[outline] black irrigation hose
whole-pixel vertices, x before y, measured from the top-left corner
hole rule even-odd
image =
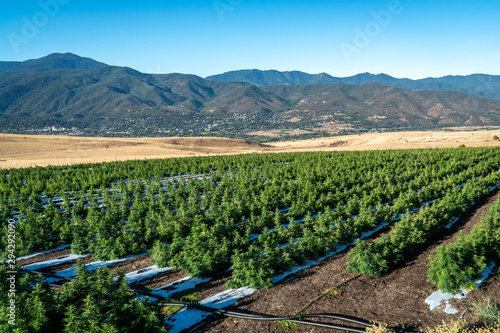
[[[250,320],[271,321],[287,321],[300,324],[322,327],[353,332],[366,333],[364,329],[342,325],[317,322],[306,320],[300,320],[300,318],[306,318],[321,317],[350,321],[369,327],[373,327],[373,324],[367,322],[361,319],[354,321],[351,317],[333,314],[319,314],[299,315],[283,317],[279,317],[260,313],[250,314],[242,312],[229,311],[225,310],[208,307],[196,304],[185,304],[184,302],[174,303],[168,302],[170,303],[159,303],[163,305],[178,306],[185,306],[188,308],[197,309],[203,311],[228,317]]]
[[[228,317],[251,320],[272,321],[287,321],[295,323],[307,325],[340,330],[359,333],[365,333],[365,329],[341,325],[305,320],[300,320],[303,318],[326,318],[345,321],[368,327],[374,327],[373,324],[363,319],[346,315],[322,313],[316,314],[300,314],[292,316],[287,316],[281,317],[258,313],[250,313],[220,309],[192,303],[177,300],[157,295],[149,292],[129,288],[126,290],[162,300],[159,304],[170,306],[180,306],[203,311]],[[28,274],[39,275],[60,279],[66,281],[70,281],[75,278],[62,277],[55,274],[20,269]],[[60,284],[49,283],[50,286],[60,287]]]
[[[355,332],[367,332],[363,329],[333,324],[309,321],[307,320],[299,320],[302,318],[327,318],[346,321],[369,327],[373,327],[373,324],[365,320],[355,317],[337,314],[302,314],[291,316],[278,317],[271,315],[256,313],[250,313],[231,311],[209,307],[197,304],[182,302],[161,302],[160,304],[173,306],[185,306],[189,308],[197,309],[203,311],[235,318],[254,320],[271,321],[289,321],[309,325]]]
[[[223,310],[215,311],[209,311],[208,309],[204,309],[204,311],[211,312],[229,317],[244,319],[254,320],[269,321],[288,321],[302,324],[336,329],[354,332],[365,332],[364,329],[352,327],[341,325],[318,322],[311,321],[307,320],[299,320],[302,318],[307,318],[324,317],[331,318],[339,320],[348,320],[340,315],[328,315],[317,314],[301,315],[281,317],[273,316],[262,314],[249,315],[245,313],[228,311]],[[356,322],[362,325],[369,327],[373,327],[372,324],[365,325],[364,323]]]

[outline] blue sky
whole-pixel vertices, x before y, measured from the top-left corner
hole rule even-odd
[[[41,57],[54,52],[71,52],[113,65],[128,66],[143,72],[158,73],[179,72],[206,76],[231,70],[256,68],[260,69],[299,70],[311,73],[325,72],[335,76],[348,76],[363,72],[384,73],[397,77],[419,78],[478,73],[500,74],[500,19],[500,2],[496,0],[460,1],[395,0],[341,1],[307,0],[270,1],[256,0],[165,0],[161,1],[24,0],[4,2],[0,14],[0,61],[19,61]]]

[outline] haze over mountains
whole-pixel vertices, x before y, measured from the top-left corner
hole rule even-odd
[[[77,133],[108,135],[112,132],[133,135],[177,136],[184,135],[213,135],[249,137],[261,131],[295,134],[322,135],[378,129],[395,129],[399,128],[418,129],[472,125],[500,125],[500,77],[483,74],[420,80],[398,79],[385,75],[360,74],[349,78],[336,78],[324,73],[315,75],[296,71],[290,72],[248,70],[230,72],[206,78],[185,74],[147,74],[125,67],[110,66],[91,59],[65,53],[23,62],[0,62],[0,129],[7,132],[25,132],[40,131],[47,127],[72,128]],[[299,128],[303,131],[289,132]]]

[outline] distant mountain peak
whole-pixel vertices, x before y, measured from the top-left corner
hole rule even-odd
[[[23,70],[82,70],[97,69],[110,66],[87,57],[81,57],[72,53],[67,52],[65,53],[53,53],[37,59],[32,59],[21,62],[0,62],[0,72]]]
[[[61,58],[70,59],[91,59],[79,56],[70,52],[60,53],[56,52],[40,58],[38,58],[38,60],[47,59]]]

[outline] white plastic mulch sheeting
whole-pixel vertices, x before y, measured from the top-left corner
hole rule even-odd
[[[27,270],[36,270],[44,268],[53,266],[64,263],[81,258],[91,255],[89,254],[79,255],[69,254],[71,255],[67,255],[53,259],[48,260],[31,264],[29,265],[23,266],[21,267]]]
[[[195,288],[196,285],[207,282],[211,280],[211,278],[194,278],[189,276],[181,279],[155,289],[150,292],[156,294],[163,297],[169,297],[174,294],[191,289]]]
[[[256,289],[245,287],[235,289],[231,289],[212,295],[201,301],[199,304],[219,309],[221,309],[236,303],[239,299],[247,297],[254,293]],[[185,329],[189,328],[209,316],[210,313],[194,309],[183,309],[165,320],[165,323],[171,325],[168,333],[178,333]]]
[[[134,259],[146,255],[146,253],[142,253],[144,254],[133,255],[120,259],[105,261],[99,261],[90,263],[85,265],[86,270],[90,270],[89,271],[108,266],[117,263],[125,261]],[[78,268],[74,267],[69,269],[57,272],[56,275],[63,277],[70,278],[76,277],[77,275],[77,269]]]
[[[195,288],[195,286],[201,283],[207,282],[211,280],[211,278],[195,278],[188,276],[170,283],[152,290],[150,293],[157,295],[161,297],[166,297],[166,298],[170,297],[174,294],[180,292]],[[153,302],[158,301],[158,298],[148,296],[149,300]],[[140,295],[136,297],[140,300],[146,299],[146,296]]]
[[[443,309],[444,312],[448,314],[454,314],[458,313],[458,310],[453,308],[449,301],[454,298],[459,300],[465,298],[471,290],[461,289],[459,293],[454,295],[450,293],[444,292],[439,290],[430,295],[425,301],[430,306],[430,310],[439,309]],[[491,262],[489,266],[481,273],[480,279],[474,281],[475,286],[472,290],[478,288],[488,276],[492,273],[495,263]],[[444,302],[444,310],[443,308],[443,304]]]
[[[153,265],[148,267],[141,269],[125,274],[125,276],[127,279],[129,284],[137,282],[144,279],[152,277],[160,273],[171,270],[173,269],[170,267],[158,268],[158,266],[157,265]]]

